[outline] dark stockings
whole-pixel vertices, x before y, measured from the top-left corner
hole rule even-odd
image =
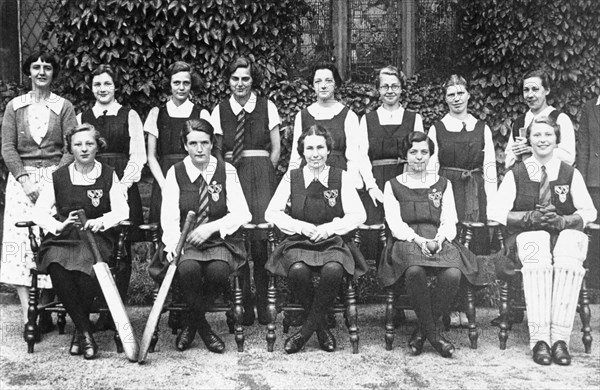
[[[327,311],[332,306],[337,295],[345,272],[343,266],[336,262],[327,263],[320,268],[320,280],[315,290],[312,281],[312,271],[313,269],[318,271],[318,267],[310,267],[304,263],[298,262],[291,266],[288,273],[288,278],[290,287],[293,291],[295,296],[308,314],[307,319],[301,330],[302,336],[307,340],[316,330],[327,329]]]
[[[186,260],[178,265],[177,272],[180,287],[187,304],[190,309],[189,325],[202,331],[206,331],[210,328],[206,320],[205,316],[207,308],[212,304],[219,294],[227,289],[229,282],[230,267],[228,263],[217,260],[205,262],[201,262],[193,260]]]
[[[95,297],[102,294],[97,280],[91,276],[79,271],[71,271],[67,270],[62,266],[56,263],[53,263],[48,266],[48,272],[51,278],[54,289],[56,293],[78,330],[82,333],[91,333],[91,325],[89,319],[90,307]]]
[[[439,319],[453,301],[459,289],[461,277],[461,271],[455,268],[436,268],[437,283],[435,288],[431,290],[427,287],[426,272],[426,268],[419,266],[410,266],[405,273],[405,284],[411,305],[414,309],[419,321],[420,328],[429,341],[438,341],[439,335],[436,324]]]
[[[268,279],[266,268],[264,267],[267,259],[267,243],[264,239],[260,241],[252,241],[251,246],[251,254],[254,264],[253,274],[256,288],[256,298],[257,308],[259,312],[259,318],[266,311]]]

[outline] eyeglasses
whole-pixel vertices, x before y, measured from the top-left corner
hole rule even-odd
[[[327,80],[315,80],[313,84],[316,86],[318,86],[323,85],[328,87],[335,84],[335,81],[330,79],[325,79]]]
[[[392,84],[394,85],[382,85],[378,88],[382,91],[386,91],[392,90],[393,92],[397,92],[401,87],[401,86],[397,84]]]

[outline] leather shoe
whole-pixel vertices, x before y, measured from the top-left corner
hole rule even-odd
[[[544,341],[538,341],[535,345],[533,349],[533,359],[535,363],[542,365],[550,365],[552,360],[550,348],[548,344]]]
[[[417,327],[412,334],[411,339],[410,339],[408,344],[411,350],[413,356],[417,356],[421,354],[423,349],[426,338],[425,337],[422,333],[420,329],[420,328]]]
[[[180,332],[176,339],[176,348],[181,351],[184,351],[189,348],[195,337],[196,329],[189,326],[185,326]]]
[[[84,359],[89,360],[94,359],[97,355],[98,347],[93,337],[90,333],[86,332],[82,334],[80,345],[83,350]]]
[[[79,331],[75,330],[72,337],[71,344],[69,352],[72,355],[79,355],[83,354],[83,351],[81,347],[81,335]]]
[[[327,329],[323,329],[316,332],[318,340],[320,347],[323,351],[330,352],[334,352],[336,348],[336,341],[332,333]]]
[[[215,353],[223,353],[225,349],[225,345],[223,341],[209,328],[203,331],[199,331],[200,336],[208,350]]]
[[[561,340],[554,343],[551,350],[552,354],[552,361],[557,364],[565,366],[570,365],[571,361],[571,357],[569,353],[567,345],[564,341]]]
[[[440,336],[437,340],[431,341],[430,342],[431,344],[434,348],[442,357],[446,358],[450,358],[455,350],[455,348],[453,344],[444,338]]]
[[[296,353],[303,349],[304,345],[305,345],[307,340],[301,335],[301,331],[299,331],[293,335],[286,340],[284,344],[284,351],[289,354]]]

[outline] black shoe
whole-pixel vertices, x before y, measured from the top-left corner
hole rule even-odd
[[[330,352],[334,352],[336,348],[336,341],[332,333],[327,329],[319,330],[316,332],[318,340],[320,347],[323,351]]]
[[[38,328],[40,333],[45,334],[52,332],[56,327],[52,320],[52,317],[50,312],[42,312],[42,313],[39,318],[38,324]]]
[[[455,348],[453,344],[444,338],[440,336],[439,336],[437,340],[431,341],[430,342],[431,344],[434,348],[442,357],[446,358],[450,358],[455,350]]]
[[[81,336],[80,332],[76,329],[73,334],[70,348],[69,353],[72,355],[79,355],[83,354],[83,351],[81,347]]]
[[[301,331],[299,331],[293,335],[286,340],[284,344],[284,351],[289,354],[296,353],[303,349],[305,344],[307,340],[301,335]]]
[[[98,349],[97,345],[92,335],[88,332],[84,332],[80,340],[80,347],[83,351],[84,359],[89,360],[94,359],[97,355]]]
[[[421,354],[423,349],[426,338],[422,333],[420,329],[420,328],[417,327],[414,331],[408,344],[411,350],[413,356],[417,356]]]
[[[250,307],[244,308],[244,313],[242,321],[242,325],[245,326],[252,326],[254,323],[256,317],[255,314],[254,309],[251,305]]]
[[[189,348],[195,337],[196,329],[189,326],[185,326],[178,335],[176,339],[176,348],[180,351],[184,351]]]
[[[538,341],[535,345],[533,349],[533,359],[535,363],[542,365],[550,365],[552,360],[551,350],[548,344],[544,341]]]
[[[406,315],[404,311],[405,310],[393,308],[392,320],[394,328],[398,328],[399,327],[404,323],[406,322]]]
[[[552,354],[552,361],[557,364],[565,366],[570,365],[571,361],[571,357],[569,353],[568,348],[565,342],[561,340],[554,343],[551,350]]]
[[[199,334],[205,345],[209,351],[216,353],[223,353],[225,349],[225,345],[223,341],[209,328],[202,331],[199,330]]]

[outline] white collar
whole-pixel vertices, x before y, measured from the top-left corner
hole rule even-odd
[[[47,99],[42,100],[46,107],[53,111],[56,115],[60,115],[65,99],[51,92]],[[13,108],[16,112],[16,110],[27,106],[35,103],[35,99],[32,91],[26,94],[22,95],[17,98],[13,100]]]
[[[319,173],[318,177],[315,177],[307,166],[303,167],[302,170],[304,179],[305,189],[316,179],[322,184],[326,187],[330,187],[328,182],[329,178],[330,166],[326,165],[324,169]]]
[[[243,107],[239,104],[233,95],[231,95],[229,100],[231,108],[234,114],[237,116],[243,108],[247,113],[252,113],[254,110],[256,105],[257,99],[257,95],[253,92],[251,92],[250,95],[249,99]]]
[[[185,117],[189,117],[194,106],[194,104],[188,99],[179,106],[175,105],[172,99],[169,99],[166,104],[166,108],[169,116],[174,117]]]
[[[75,162],[69,164],[69,172],[72,184],[77,185],[89,185],[94,184],[102,172],[102,165],[99,161],[95,160],[94,163],[94,168],[87,174],[83,174],[75,170]]]
[[[474,130],[477,119],[473,115],[469,114],[467,118],[464,120],[459,119],[447,113],[442,119],[442,121],[446,127],[450,131],[456,129],[461,130],[464,122],[468,130]]]
[[[534,113],[530,110],[527,111],[525,117],[525,125],[527,126],[534,118],[542,116],[547,116],[555,109],[553,106],[549,106],[537,114],[532,114]]]
[[[552,176],[551,172],[558,172],[562,161],[553,155],[551,159],[545,164],[543,164],[532,155],[524,161],[528,172],[533,172],[534,174],[541,171],[541,167],[544,166],[546,167],[546,170],[549,176]]]
[[[317,119],[325,120],[326,119],[330,119],[336,116],[342,111],[345,106],[339,102],[334,102],[336,103],[329,107],[323,107],[317,103],[314,103],[308,106],[307,109],[310,114]]]
[[[111,116],[117,116],[119,109],[123,106],[116,101],[112,101],[109,105],[100,105],[97,101],[95,104],[92,108],[95,117],[97,118],[104,114],[106,111],[106,115]]]
[[[211,155],[209,161],[205,170],[201,170],[196,167],[192,162],[191,157],[187,156],[183,159],[184,166],[187,174],[191,182],[194,182],[201,174],[207,183],[208,183],[214,174],[216,170],[217,163],[217,159]]]

